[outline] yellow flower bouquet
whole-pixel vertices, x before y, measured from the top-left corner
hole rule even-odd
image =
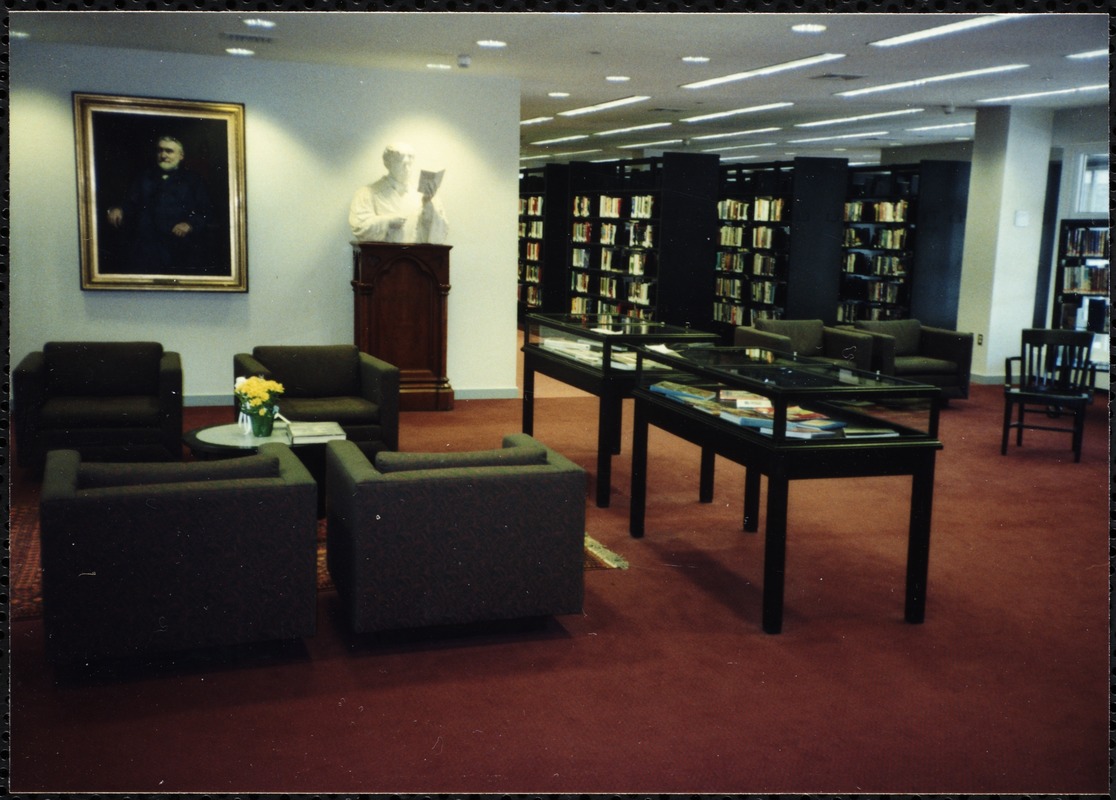
[[[234,392],[240,411],[250,422],[253,436],[270,436],[278,408],[277,398],[285,391],[282,383],[259,376],[237,378],[234,385]]]

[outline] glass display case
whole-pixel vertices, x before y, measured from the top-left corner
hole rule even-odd
[[[597,506],[609,506],[612,455],[620,452],[620,434],[622,419],[622,402],[635,385],[638,356],[635,347],[642,346],[651,348],[650,352],[669,354],[685,344],[716,343],[718,336],[684,327],[627,316],[608,314],[528,314],[525,318],[523,393],[523,432],[533,435],[535,378],[537,372],[597,396],[599,400],[597,477]]]
[[[716,455],[745,467],[743,529],[759,530],[761,476],[767,476],[762,623],[766,633],[779,633],[782,628],[789,485],[794,480],[908,475],[912,477],[904,619],[915,624],[924,620],[935,461],[942,444],[937,439],[940,392],[939,388],[756,348],[681,345],[669,353],[638,347],[634,406],[629,533],[637,538],[644,536],[647,488],[649,426],[653,425],[701,448],[699,500],[712,503]]]

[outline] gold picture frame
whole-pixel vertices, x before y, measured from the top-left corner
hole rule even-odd
[[[73,93],[76,141],[82,290],[104,290],[246,292],[248,288],[244,112],[243,104]]]

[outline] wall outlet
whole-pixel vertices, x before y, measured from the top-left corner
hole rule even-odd
[[[983,334],[978,333],[977,336],[977,345],[982,347],[983,343]]]

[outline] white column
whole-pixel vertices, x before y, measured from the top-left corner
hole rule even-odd
[[[1051,110],[1004,107],[980,108],[977,113],[967,213],[958,316],[958,329],[973,332],[982,343],[974,347],[972,370],[974,382],[997,382],[1003,375],[1005,357],[1019,354],[1021,329],[1032,326],[1047,174],[1052,138],[1053,114]]]

